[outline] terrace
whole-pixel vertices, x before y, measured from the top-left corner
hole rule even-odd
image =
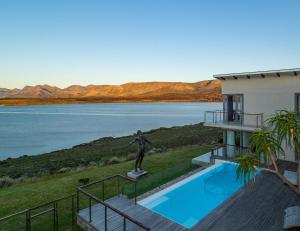
[[[53,231],[57,231],[62,223],[62,216],[67,216],[61,209],[66,206],[69,221],[72,228],[67,230],[78,230],[75,224],[76,220],[78,225],[83,230],[95,231],[110,230],[135,230],[139,231],[148,230],[176,230],[180,231],[195,230],[244,230],[248,231],[255,230],[282,230],[283,224],[284,209],[291,206],[300,204],[300,196],[293,191],[287,186],[276,176],[267,172],[263,172],[257,177],[255,186],[249,187],[244,186],[239,190],[210,212],[202,219],[190,228],[185,227],[151,210],[140,204],[141,200],[181,182],[188,177],[201,173],[205,167],[198,168],[192,165],[184,163],[167,169],[161,173],[151,174],[136,181],[121,175],[115,175],[111,177],[82,186],[77,189],[77,194],[41,205],[4,218],[0,218],[0,224],[11,219],[17,219],[19,223],[24,225],[22,230],[30,231],[35,225],[47,223],[49,229],[43,229],[42,226],[37,226],[41,230],[52,230],[50,227],[53,225]],[[281,172],[285,169],[291,170],[295,170],[298,164],[285,161],[278,161]],[[220,155],[226,147],[222,146],[213,150],[214,155]],[[205,210],[203,206],[198,206],[199,211]],[[221,195],[215,194],[216,199]],[[53,222],[50,222],[53,216]]]
[[[224,144],[213,148],[208,152],[192,159],[192,163],[197,165],[204,166],[205,166],[216,163],[216,159],[219,160],[225,160],[234,161],[235,157],[239,154],[243,153],[247,153],[251,152],[250,148],[246,147],[232,145]]]
[[[213,164],[215,159],[224,160],[229,160],[233,161],[236,156],[237,155],[243,153],[248,153],[252,150],[249,149],[251,148],[238,146],[225,144],[223,145],[215,148],[211,150],[211,157],[210,157]]]
[[[284,211],[287,207],[300,204],[300,196],[283,183],[278,177],[273,174],[267,172],[263,172],[257,177],[255,186],[250,187],[244,186],[228,199],[189,229],[137,203],[137,184],[141,184],[143,180],[137,182],[122,176],[116,176],[107,180],[114,180],[114,182],[102,181],[96,182],[78,189],[80,194],[83,194],[88,200],[89,206],[78,211],[77,223],[85,230],[91,230],[95,231],[106,230],[135,230],[139,231],[146,230],[176,230],[180,231],[195,230],[209,230],[213,231],[226,230],[273,230],[278,231],[283,230],[283,223]],[[107,199],[101,192],[105,191],[104,182],[110,186],[114,185],[117,190],[115,194]],[[279,162],[281,169],[292,168],[291,164],[286,162]],[[99,190],[93,194],[88,193],[88,188],[95,186]],[[132,185],[121,183],[123,179]],[[100,198],[95,196],[101,194]],[[202,170],[202,168],[195,171]],[[199,207],[199,210],[203,209]]]
[[[258,129],[263,127],[263,115],[262,113],[258,114],[254,114],[238,112],[230,112],[219,110],[215,111],[206,111],[204,115],[204,121],[206,126],[216,127],[221,128],[245,131],[254,131]]]

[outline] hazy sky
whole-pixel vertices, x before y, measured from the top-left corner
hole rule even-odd
[[[23,87],[24,85],[47,84],[63,87],[74,84],[116,84],[133,81],[184,81],[193,82],[212,78],[212,74],[223,73],[300,67],[300,0],[153,0],[35,0],[0,0],[0,87]]]

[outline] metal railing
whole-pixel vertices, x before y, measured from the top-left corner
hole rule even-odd
[[[71,222],[72,230],[75,230],[76,226],[75,211],[75,194],[69,196],[57,199],[34,207],[23,210],[4,217],[0,218],[0,227],[3,227],[2,223],[11,219],[16,218],[23,215],[24,217],[24,226],[26,231],[31,231],[33,226],[32,223],[33,219],[37,219],[43,215],[52,213],[51,219],[53,223],[53,231],[58,231],[59,229],[59,218],[58,214],[59,214],[58,204],[63,201],[70,199],[71,199]],[[50,205],[50,208],[45,209],[41,211],[37,212],[37,210],[41,209],[44,207],[49,207]]]
[[[117,194],[126,195],[136,203],[137,203],[137,196],[146,192],[180,176],[197,168],[194,164],[193,166],[190,161],[172,166],[154,174],[150,174],[138,182],[137,181],[122,175],[115,175],[77,188],[77,194],[72,195],[48,202],[37,206],[20,211],[4,217],[0,218],[0,230],[10,231],[11,230],[26,230],[24,231],[41,230],[52,230],[56,231],[61,230],[77,230],[76,217],[80,204],[86,208],[89,216],[87,219],[83,219],[86,224],[92,221],[92,211],[93,213],[92,204],[95,203],[100,204],[104,209],[104,216],[109,216],[106,218],[110,218],[108,212],[113,211],[123,218],[123,230],[130,229],[133,225],[147,231],[151,229],[145,225],[141,223],[131,216],[128,215],[107,203],[104,200],[111,198],[115,190]],[[86,204],[79,200],[79,194],[88,199]],[[94,184],[97,187],[98,193],[91,193]],[[115,180],[115,185],[111,184],[114,178]],[[106,223],[108,229],[110,224]],[[132,185],[128,184],[130,181]]]
[[[216,124],[224,125],[222,124],[241,126],[245,126],[250,127],[259,128],[263,127],[263,113],[255,114],[248,113],[244,113],[237,111],[230,112],[219,110],[215,111],[206,111],[204,115],[204,122],[209,124],[213,124],[218,125]]]
[[[88,184],[77,188],[77,210],[79,213],[80,207],[80,194],[81,194],[87,197],[89,202],[88,203],[88,218],[89,216],[88,223],[92,224],[91,223],[93,222],[92,207],[92,203],[93,201],[103,206],[104,206],[104,230],[107,231],[108,229],[108,210],[111,210],[121,216],[123,220],[123,230],[126,231],[127,221],[127,220],[131,222],[144,230],[149,231],[150,229],[149,227],[132,217],[118,209],[114,207],[106,202],[105,201],[106,198],[105,193],[105,183],[110,180],[115,179],[117,180],[117,194],[121,195],[123,190],[122,190],[120,186],[120,180],[122,179],[134,183],[134,201],[136,205],[137,191],[137,181],[122,175],[119,174]],[[97,184],[101,184],[102,192],[102,199],[101,199],[90,193],[85,189],[90,188],[88,187],[92,186]]]
[[[237,155],[244,153],[248,153],[251,152],[251,148],[247,147],[238,146],[225,144],[224,145],[217,147],[211,150],[211,162],[213,163],[215,159],[228,160],[229,160],[233,161]]]

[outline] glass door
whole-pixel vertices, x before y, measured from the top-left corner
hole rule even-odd
[[[235,122],[240,122],[242,117],[243,107],[243,95],[225,95],[224,104],[224,110],[226,114],[226,118],[224,118],[228,121]]]

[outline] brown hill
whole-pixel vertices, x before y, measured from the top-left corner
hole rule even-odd
[[[208,80],[194,83],[174,82],[154,82],[132,83],[128,83],[120,85],[93,85],[83,86],[75,85],[62,89],[47,85],[27,86],[20,90],[15,89],[11,90],[5,89],[0,89],[0,98],[21,99],[43,99],[41,100],[50,99],[101,99],[111,101],[121,100],[134,101],[220,101],[222,97],[221,94],[221,83],[217,80]]]

